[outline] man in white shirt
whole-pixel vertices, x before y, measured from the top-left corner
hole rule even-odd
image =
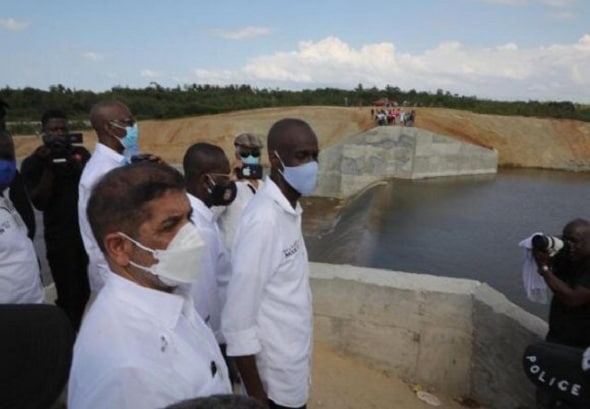
[[[84,169],[80,179],[78,201],[78,215],[81,235],[89,258],[88,269],[90,288],[95,295],[101,289],[108,272],[108,266],[102,252],[94,238],[88,220],[86,212],[87,204],[94,184],[109,171],[126,163],[126,150],[134,152],[137,148],[137,138],[138,132],[135,120],[128,107],[119,101],[101,101],[94,105],[90,113],[90,120],[98,139],[96,147]]]
[[[227,251],[231,252],[234,237],[244,209],[249,201],[263,184],[262,177],[262,166],[260,165],[261,151],[263,144],[259,137],[250,133],[241,133],[234,139],[235,155],[234,163],[232,165],[232,171],[235,175],[237,191],[236,198],[230,205],[220,208],[219,215],[217,220]]]
[[[191,293],[195,302],[195,308],[214,331],[219,344],[225,344],[220,327],[221,309],[225,301],[225,293],[231,271],[230,258],[225,248],[211,206],[227,206],[234,200],[236,193],[235,183],[230,178],[230,171],[229,162],[224,152],[220,147],[207,143],[197,143],[188,148],[183,159],[183,164],[187,193],[193,212],[191,218],[201,235],[205,243],[205,250],[200,268],[201,272],[198,281],[192,284]]]
[[[298,119],[283,119],[274,124],[269,131],[267,143],[271,167],[270,174],[265,183],[246,207],[235,238],[231,256],[232,274],[227,293],[227,299],[222,315],[222,330],[227,342],[227,355],[235,357],[243,383],[249,395],[274,408],[305,408],[309,393],[312,344],[312,300],[309,282],[308,258],[301,230],[301,207],[297,200],[302,196],[313,193],[317,179],[319,149],[316,135],[307,123]]]
[[[231,392],[227,368],[213,334],[194,309],[193,302],[185,287],[197,279],[204,243],[190,219],[192,210],[186,195],[183,176],[176,170],[164,164],[141,162],[109,171],[95,186],[88,204],[89,221],[98,244],[104,253],[109,266],[106,282],[86,316],[76,341],[68,391],[68,409],[106,408],[160,408],[190,398]]]
[[[11,135],[5,129],[0,129],[0,304],[15,304],[44,303],[44,296],[37,259],[33,244],[27,233],[27,227],[10,199],[7,191],[16,174],[16,164],[14,146]]]

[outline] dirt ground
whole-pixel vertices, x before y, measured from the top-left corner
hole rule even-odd
[[[465,111],[437,108],[416,108],[417,113],[415,126],[437,133],[451,136],[464,141],[499,150],[499,166],[536,167],[575,170],[590,170],[590,123],[578,121],[476,114]],[[276,120],[287,117],[296,117],[308,121],[316,132],[320,142],[320,148],[326,148],[346,137],[358,134],[374,126],[369,107],[288,107],[241,111],[224,114],[166,120],[148,120],[140,122],[140,146],[142,151],[154,153],[171,163],[180,163],[185,150],[192,143],[203,141],[219,144],[229,155],[233,154],[233,137],[242,132],[250,132],[260,135],[264,141],[269,128]],[[40,142],[39,136],[19,136],[15,138],[18,160],[30,154]],[[92,152],[96,141],[93,131],[88,131],[84,133],[85,146]]]
[[[434,407],[420,400],[413,390],[414,385],[408,384],[396,377],[385,374],[381,371],[364,366],[350,357],[337,352],[325,345],[316,342],[314,350],[314,357],[312,377],[312,392],[307,406],[311,409],[425,409]],[[441,402],[440,408],[454,409],[477,408],[484,408],[471,401],[466,401],[463,405],[460,397],[452,397],[432,391],[428,391],[435,395]]]

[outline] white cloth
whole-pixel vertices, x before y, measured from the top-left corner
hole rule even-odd
[[[90,159],[83,170],[79,184],[78,213],[80,230],[85,249],[89,257],[88,270],[90,288],[92,292],[97,293],[102,287],[109,270],[106,260],[95,239],[87,217],[86,211],[89,199],[95,184],[107,173],[113,169],[123,165],[124,156],[101,143],[97,143],[94,151]]]
[[[232,264],[232,274],[228,288],[226,303],[222,313],[222,329],[227,342],[227,352],[229,356],[255,355],[257,367],[265,390],[269,398],[281,405],[295,407],[304,405],[308,399],[312,346],[312,299],[309,282],[309,263],[301,229],[301,207],[298,202],[294,209],[275,183],[267,177],[264,187],[258,191],[245,210],[235,238],[231,256]]]
[[[192,195],[187,193],[193,212],[191,218],[206,244],[202,259],[199,276],[191,286],[191,295],[194,301],[195,308],[205,322],[209,324],[220,344],[226,343],[221,331],[221,310],[225,301],[225,295],[229,278],[231,274],[231,268],[229,256],[223,244],[218,227],[215,221],[214,213],[199,199]]]
[[[214,394],[232,393],[226,366],[214,336],[196,312],[188,294],[173,294],[146,288],[113,273],[109,273],[105,285],[96,298],[84,320],[76,341],[68,388],[68,409],[160,408],[185,399]]]
[[[525,291],[528,299],[534,302],[544,304],[548,303],[547,286],[543,278],[537,271],[537,266],[532,254],[532,238],[538,234],[543,234],[538,232],[531,235],[530,237],[526,238],[519,242],[519,246],[524,248],[524,260],[523,264],[522,277]]]
[[[33,244],[27,235],[27,227],[9,198],[0,193],[0,304],[16,304],[41,303],[45,302],[43,289],[40,279],[39,266]]]
[[[236,182],[237,191],[235,200],[230,205],[223,207],[218,217],[217,222],[221,231],[225,246],[229,253],[231,253],[234,237],[244,210],[248,203],[255,194],[256,188],[246,180],[240,180]],[[263,184],[263,180],[259,181],[258,189],[262,188]]]

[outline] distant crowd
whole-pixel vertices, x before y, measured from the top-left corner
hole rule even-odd
[[[416,112],[415,110],[411,110],[410,113],[406,113],[402,108],[396,107],[387,107],[383,108],[371,108],[371,116],[374,120],[376,124],[381,126],[386,125],[397,125],[409,127],[413,127],[415,122]]]

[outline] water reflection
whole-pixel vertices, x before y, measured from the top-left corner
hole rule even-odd
[[[559,233],[566,222],[577,217],[590,218],[586,203],[590,203],[589,175],[555,171],[527,170],[506,170],[491,176],[440,178],[416,181],[394,181],[374,187],[358,197],[347,202],[314,199],[305,203],[305,228],[310,258],[315,261],[383,268],[387,269],[475,279],[486,282],[503,293],[511,300],[533,314],[546,318],[548,307],[527,301],[521,279],[522,251],[517,245],[520,240],[534,232]]]

